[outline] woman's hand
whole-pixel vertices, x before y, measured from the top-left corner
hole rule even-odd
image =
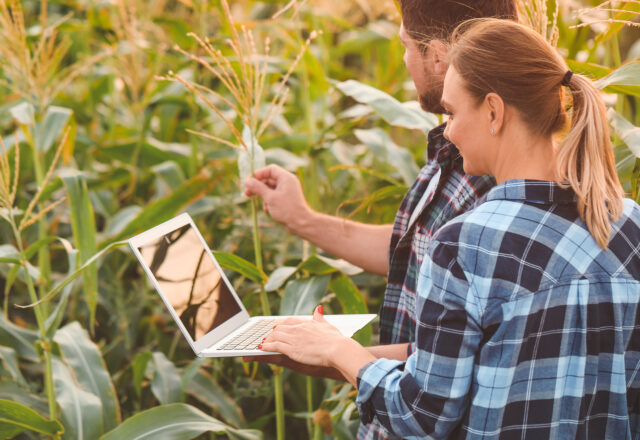
[[[344,377],[348,381],[356,386],[358,372],[362,367],[376,358],[357,342],[342,335],[339,330],[327,322],[322,314],[322,305],[314,311],[313,320],[303,320],[292,318],[283,321],[277,324],[274,329],[265,339],[259,347],[263,350],[282,353],[292,360],[299,363],[321,367],[329,367],[336,368]]]
[[[294,318],[286,319],[276,324],[273,331],[269,333],[259,348],[265,351],[279,352],[287,356],[292,360],[304,364],[325,367],[330,367],[333,349],[351,340],[341,334],[337,328],[327,322],[322,313],[322,306],[318,306],[314,312],[312,320],[302,320]]]

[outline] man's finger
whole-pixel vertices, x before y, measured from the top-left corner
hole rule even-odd
[[[262,168],[254,171],[254,175],[258,180],[274,179],[277,181],[279,177],[288,172],[284,169],[274,164],[272,164]]]
[[[250,176],[245,182],[245,195],[250,196],[256,195],[264,199],[268,195],[270,191],[272,191],[269,187],[259,180]]]

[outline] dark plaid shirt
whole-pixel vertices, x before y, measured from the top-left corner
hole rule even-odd
[[[432,236],[444,224],[458,215],[472,208],[478,199],[496,184],[491,176],[480,177],[470,176],[464,173],[460,154],[455,146],[442,136],[447,125],[443,124],[431,130],[428,136],[428,160],[404,199],[397,214],[390,246],[388,281],[383,304],[380,313],[380,344],[412,342],[414,338],[416,319],[415,313],[417,277],[420,266]],[[376,422],[366,425],[361,425],[358,434],[359,440],[392,439],[397,438]]]
[[[626,199],[622,217],[613,224],[609,248],[601,250],[577,214],[574,192],[551,182],[512,180],[493,188],[480,206],[446,224],[434,237],[419,275],[417,307],[419,311],[414,351],[406,362],[378,359],[360,370],[357,402],[364,423],[375,421],[402,438],[562,439],[640,439],[640,245],[640,206]]]
[[[465,174],[463,170],[462,159],[456,147],[442,136],[447,125],[443,124],[430,131],[428,138],[428,162],[421,170],[417,179],[405,197],[397,213],[390,245],[388,282],[380,315],[380,344],[412,342],[416,325],[415,306],[417,275],[428,245],[434,233],[444,224],[458,215],[472,208],[478,198],[495,185],[494,179],[488,176],[476,177]],[[413,215],[414,221],[409,223]]]

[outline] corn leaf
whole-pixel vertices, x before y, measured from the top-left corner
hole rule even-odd
[[[188,440],[196,437],[206,432],[212,432],[216,434],[226,434],[230,437],[236,439],[257,440],[262,438],[262,434],[254,430],[241,430],[233,428],[212,417],[207,415],[195,407],[177,402],[176,404],[163,405],[143,411],[128,419],[116,429],[104,435],[100,440],[154,440],[160,438],[164,440]]]
[[[73,322],[60,329],[55,333],[54,340],[58,343],[65,361],[71,369],[82,388],[99,397],[102,403],[102,415],[104,430],[110,430],[116,427],[121,421],[119,405],[114,387],[99,349],[91,340],[87,332],[82,328],[78,322]]]
[[[570,69],[577,73],[585,75],[594,80],[601,79],[613,72],[613,69],[603,66],[591,63],[580,62],[575,60],[567,60],[567,63]],[[640,97],[640,86],[618,85],[612,85],[605,88],[604,91],[608,93],[618,93],[627,94],[633,96]]]
[[[351,97],[360,103],[369,105],[384,119],[391,125],[403,127],[411,129],[417,129],[427,132],[436,126],[438,121],[435,115],[425,112],[414,104],[410,103],[402,103],[386,93],[373,87],[354,80],[346,80],[348,81],[335,83],[335,86],[344,94]]]
[[[240,257],[233,254],[221,252],[213,252],[214,256],[221,267],[234,271],[258,283],[263,284],[267,281],[267,275],[252,263]]]
[[[53,146],[55,141],[62,133],[67,124],[71,118],[73,113],[71,109],[54,106],[50,106],[46,112],[43,121],[37,124],[35,129],[34,138],[35,144],[38,151],[47,152]]]
[[[164,354],[160,352],[154,352],[152,355],[152,362],[147,365],[147,373],[152,376],[151,389],[154,395],[161,404],[177,403],[182,401],[182,383],[181,378],[177,369],[172,362],[168,360]]]
[[[598,88],[603,89],[610,86],[640,86],[640,62],[634,62],[622,66],[615,70],[610,74],[595,82],[595,84]]]
[[[54,436],[61,434],[65,429],[59,422],[47,420],[35,411],[19,403],[2,399],[0,402],[0,438],[13,438],[23,432],[28,430],[47,435]]]
[[[184,386],[187,393],[213,409],[227,422],[232,424],[237,427],[242,426],[246,424],[240,408],[233,399],[226,394],[222,388],[218,385],[213,377],[201,369],[198,369],[188,382]]]
[[[617,22],[611,23],[606,32],[603,33],[597,36],[595,40],[596,44],[601,44],[603,43],[612,37],[617,35],[625,26],[624,21],[629,22],[635,18],[640,11],[640,4],[636,2],[628,2],[619,8],[619,9],[630,12],[623,12],[621,11],[616,14],[614,18]]]
[[[327,293],[330,277],[329,275],[323,275],[301,280],[290,281],[287,285],[281,301],[280,310],[280,315],[306,315],[311,314],[316,307]]]
[[[9,110],[13,118],[20,124],[26,126],[32,126],[35,122],[35,111],[33,105],[27,102],[23,102],[10,108]]]
[[[290,276],[294,274],[298,269],[298,268],[291,266],[282,266],[284,267],[279,267],[272,272],[264,286],[265,291],[269,292],[274,291],[280,288]]]
[[[628,147],[630,151],[634,154],[636,158],[640,158],[640,127],[636,127],[621,115],[612,109],[609,108],[608,115],[611,126],[613,127],[616,134]]]
[[[4,314],[0,314],[0,345],[13,348],[21,357],[28,359],[33,362],[38,362],[39,358],[36,353],[34,346],[35,343],[38,338],[38,333],[35,331],[16,326],[5,318]]]
[[[378,128],[366,130],[355,130],[355,134],[358,139],[370,149],[377,159],[394,167],[400,174],[406,185],[411,185],[415,180],[419,172],[419,170],[411,154],[408,150],[401,148],[395,144],[387,133]]]
[[[82,264],[86,263],[97,252],[96,237],[96,229],[94,213],[85,179],[80,173],[62,177],[66,189],[70,207],[71,222],[74,239],[79,252],[79,257]],[[90,313],[90,328],[93,333],[95,319],[95,315],[97,304],[98,269],[97,264],[92,264],[83,272],[83,281],[84,293]]]
[[[348,314],[353,314],[368,313],[368,309],[364,297],[350,278],[343,274],[334,276],[329,284],[329,289],[335,294],[343,309],[343,313]],[[371,342],[372,329],[369,324],[356,333],[353,338],[362,344],[367,345]]]
[[[212,188],[216,181],[205,171],[188,180],[178,187],[174,189],[172,193],[160,199],[149,204],[127,225],[117,234],[109,239],[107,243],[123,239],[133,235],[152,226],[163,222],[173,217],[186,206],[204,196]]]
[[[61,421],[65,428],[64,439],[70,439],[79,440],[99,437],[103,433],[102,412],[102,405],[99,397],[83,389],[74,378],[71,372],[62,360],[53,357],[52,362],[54,383],[56,398],[61,410]]]

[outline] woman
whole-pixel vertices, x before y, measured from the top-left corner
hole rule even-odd
[[[364,424],[376,417],[390,431],[402,438],[631,438],[640,435],[639,419],[640,387],[640,325],[637,307],[640,299],[640,208],[632,201],[623,199],[610,142],[605,108],[590,79],[569,72],[563,60],[543,38],[525,26],[499,20],[477,20],[463,24],[455,33],[441,102],[450,115],[444,135],[459,147],[467,174],[493,174],[498,184],[478,207],[446,224],[435,236],[420,272],[416,342],[405,351],[398,349],[396,359],[377,359],[354,341],[343,337],[315,311],[312,322],[284,321],[262,343],[263,350],[280,352],[301,363],[337,368],[358,390],[357,402]],[[564,131],[568,118],[564,105],[566,88],[573,100],[570,129],[557,148],[553,136]]]

